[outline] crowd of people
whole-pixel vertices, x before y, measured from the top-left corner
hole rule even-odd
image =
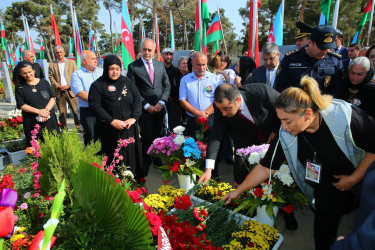
[[[116,55],[107,56],[101,69],[93,51],[82,51],[82,66],[79,70],[73,61],[66,59],[63,46],[57,46],[54,50],[57,60],[49,64],[49,78],[51,85],[44,79],[43,73],[30,51],[23,51],[24,60],[17,65],[13,75],[16,86],[17,107],[23,110],[26,137],[30,139],[31,131],[36,123],[49,130],[59,130],[54,108],[56,102],[62,128],[66,128],[66,111],[68,102],[78,131],[83,129],[85,145],[94,140],[100,140],[102,147],[100,153],[106,155],[111,160],[119,139],[135,138],[135,143],[120,152],[126,165],[131,166],[139,182],[145,182],[150,166],[161,164],[160,160],[147,154],[147,150],[154,139],[172,131],[178,125],[186,126],[186,135],[193,137],[198,128],[197,118],[203,117],[208,119],[208,144],[205,170],[199,181],[205,184],[213,176],[218,177],[218,161],[224,160],[233,165],[234,180],[241,185],[223,198],[228,202],[236,198],[243,192],[258,185],[265,180],[286,161],[297,183],[315,210],[314,232],[316,249],[328,249],[335,241],[339,221],[352,189],[361,184],[367,170],[375,160],[375,148],[372,143],[375,139],[375,85],[374,81],[375,45],[363,50],[359,44],[350,44],[348,48],[343,47],[343,34],[330,26],[322,25],[313,27],[298,21],[296,40],[297,49],[282,56],[276,43],[268,42],[263,45],[261,58],[264,64],[257,68],[255,62],[245,53],[232,64],[228,54],[220,52],[216,55],[207,55],[202,52],[193,52],[187,57],[179,57],[177,67],[173,66],[174,51],[168,47],[162,50],[163,63],[154,59],[155,43],[152,39],[143,39],[141,46],[140,57],[128,66],[127,72],[124,72],[122,58]],[[249,173],[242,160],[232,154],[234,149],[270,142],[270,147],[264,159]],[[359,237],[362,224],[366,224],[368,217],[362,213],[362,218],[356,225],[355,236],[347,237],[339,243],[342,248],[348,245],[347,241],[356,239],[355,244],[364,244]],[[318,181],[306,180],[306,164],[315,164],[320,170]],[[292,214],[286,216],[288,230],[297,230],[297,222]],[[365,209],[367,215],[371,214],[375,206],[366,204],[373,209]],[[373,190],[364,197],[371,197]]]

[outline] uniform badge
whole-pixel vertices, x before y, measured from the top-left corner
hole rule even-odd
[[[281,73],[282,69],[282,68],[279,64],[276,75],[279,75]]]
[[[116,91],[116,87],[112,85],[109,85],[108,87],[108,91],[112,92],[115,91]]]
[[[352,105],[357,107],[361,105],[361,101],[357,98],[353,98],[349,101],[351,101]]]
[[[326,33],[325,36],[326,37],[323,42],[325,43],[329,43],[333,42],[333,37],[332,39],[333,35],[332,33]]]
[[[330,84],[331,80],[331,76],[327,76],[324,81],[324,86],[327,88]]]
[[[209,85],[206,87],[206,91],[209,93],[211,93],[213,90],[211,85]]]

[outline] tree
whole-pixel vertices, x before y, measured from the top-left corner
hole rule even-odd
[[[121,0],[103,0],[103,4],[106,9],[108,10],[110,18],[110,30],[111,48],[113,54],[114,52],[114,47],[113,43],[114,39],[113,38],[112,21],[112,16],[111,9],[115,9],[116,10],[120,13],[118,10],[121,9]]]

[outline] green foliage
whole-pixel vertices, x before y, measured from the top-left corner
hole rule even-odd
[[[121,185],[115,184],[115,179],[103,171],[81,160],[79,166],[72,177],[72,184],[74,188],[74,203],[72,215],[69,219],[68,223],[63,227],[62,236],[64,240],[63,246],[72,249],[149,249],[152,242],[152,237],[147,218],[138,207],[134,204]]]
[[[23,150],[27,147],[27,143],[26,139],[21,139],[23,140],[19,140],[11,141],[5,144],[5,146],[8,152],[15,152]]]
[[[41,157],[39,160],[39,170],[42,174],[40,180],[41,190],[42,190],[50,195],[58,191],[63,179],[67,179],[67,187],[69,198],[74,190],[70,186],[71,175],[76,171],[80,160],[92,163],[101,163],[101,157],[96,155],[100,149],[100,142],[91,143],[85,149],[83,143],[79,137],[76,130],[69,134],[66,129],[60,134],[55,131],[51,132],[44,130],[43,133],[44,137],[44,141],[40,146],[40,151]]]

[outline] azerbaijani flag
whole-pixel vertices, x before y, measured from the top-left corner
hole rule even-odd
[[[329,16],[330,12],[331,0],[321,0],[320,8],[321,12],[320,21],[319,20],[319,25],[327,25],[329,22]]]
[[[116,33],[116,35],[114,47],[114,54],[117,54],[119,52],[120,46],[120,42],[118,37],[118,33]]]
[[[128,69],[128,65],[134,61],[135,59],[134,47],[133,40],[132,31],[130,30],[131,26],[131,22],[128,9],[128,2],[127,0],[123,0],[122,3],[122,11],[121,32],[121,38],[122,46],[121,44],[122,52],[122,56],[124,64],[124,68],[127,70]]]
[[[95,51],[95,44],[94,35],[94,31],[92,30],[90,30],[89,35],[89,50],[93,51],[94,53]]]
[[[60,37],[58,29],[55,18],[54,17],[52,6],[52,4],[50,5],[51,15],[51,23],[53,31],[55,38],[55,46],[62,45],[60,39]]]
[[[195,29],[194,48],[195,51],[199,51],[203,50],[203,49],[207,43],[206,40],[206,31],[210,18],[208,9],[207,0],[197,0],[196,7]],[[199,21],[200,17],[202,20],[202,27],[200,27],[200,23]],[[200,44],[200,42],[202,39],[202,43],[203,47],[201,49]],[[202,29],[202,37],[200,37],[200,29]],[[199,4],[201,1],[201,8],[199,8]]]
[[[283,46],[283,20],[284,4],[284,0],[282,0],[277,13],[274,20],[273,24],[268,37],[267,42],[274,42],[279,46]]]
[[[74,46],[74,37],[72,41],[72,37],[70,37],[69,40],[69,52],[68,57],[74,57],[74,49],[75,51]]]
[[[207,44],[213,42],[217,42],[215,43],[214,43],[214,47],[213,51],[216,55],[217,53],[214,51],[218,49],[218,45],[217,41],[224,38],[223,37],[223,36],[221,24],[218,13],[216,13],[206,34],[206,41],[207,43],[205,47],[205,52],[207,52]],[[216,49],[215,48],[216,45]]]
[[[4,53],[6,60],[7,66],[10,67],[11,65],[9,57],[7,50],[5,34],[5,30],[4,25],[1,21],[1,48],[4,52]]]
[[[33,45],[32,39],[30,35],[30,32],[28,22],[25,16],[22,15],[23,19],[24,29],[26,38],[25,39],[25,47],[27,47],[27,49],[31,51],[35,54],[35,53]]]
[[[174,34],[174,25],[173,18],[171,10],[170,11],[170,46],[173,51],[175,50]]]
[[[217,40],[213,42],[213,54],[216,55],[217,55],[219,51],[218,44],[218,40]]]
[[[145,32],[145,28],[143,24],[143,21],[142,24],[142,28],[141,41],[145,39],[146,37]]]
[[[40,46],[40,59],[44,59],[44,56],[45,52],[43,44],[43,40],[42,39]]]
[[[79,30],[79,26],[77,17],[75,9],[72,10],[74,10],[75,26],[75,35],[76,39],[75,42],[76,60],[77,67],[80,68],[81,66],[81,54],[83,50],[82,47],[81,39]]]
[[[248,52],[248,56],[252,58],[256,64],[257,67],[259,67],[260,63],[259,51],[258,30],[258,11],[261,4],[261,0],[255,0],[257,1],[251,0],[250,3],[249,24],[249,30],[248,35],[249,33],[248,44],[249,48]],[[253,17],[254,12],[254,8],[256,8],[256,10],[255,17]],[[254,33],[255,40],[253,42],[253,31]],[[253,50],[254,47],[254,52]]]
[[[15,50],[16,61],[21,61],[22,59],[21,60],[22,56],[22,51],[21,44],[18,44],[16,51]]]
[[[372,0],[369,0],[367,4],[365,9],[364,10],[364,14],[363,14],[358,26],[354,37],[352,43],[359,43],[360,38],[364,27],[367,21],[370,21],[371,17]]]

